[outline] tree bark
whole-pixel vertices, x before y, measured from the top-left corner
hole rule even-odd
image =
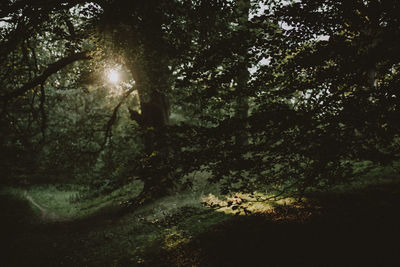
[[[235,116],[244,124],[240,128],[244,130],[238,133],[235,138],[238,145],[246,145],[248,142],[248,136],[246,132],[246,124],[245,120],[247,119],[248,115],[249,106],[248,102],[248,98],[246,94],[246,89],[249,78],[249,73],[248,69],[249,61],[249,57],[248,53],[249,45],[245,42],[249,41],[245,38],[240,51],[241,59],[239,59],[239,67],[237,79],[237,94]],[[250,0],[237,0],[239,18],[238,16],[238,20],[239,29],[244,33],[248,32],[246,23],[247,24],[249,19],[250,5]]]
[[[142,141],[144,145],[144,155],[148,164],[140,172],[141,179],[144,183],[143,191],[139,197],[131,200],[130,206],[134,209],[139,205],[156,198],[165,195],[170,187],[172,179],[168,169],[167,162],[170,152],[168,145],[164,142],[165,138],[165,129],[169,122],[170,109],[168,98],[168,92],[170,88],[171,71],[169,67],[170,61],[164,42],[164,35],[161,18],[163,15],[159,9],[154,6],[155,2],[147,2],[140,27],[136,28],[141,39],[132,41],[135,47],[135,54],[130,54],[130,61],[129,68],[136,83],[140,104],[140,112],[130,110],[131,118],[136,121],[143,131]],[[146,32],[141,34],[141,30]],[[137,27],[135,24],[131,27]]]

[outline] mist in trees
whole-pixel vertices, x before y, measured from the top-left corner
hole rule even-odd
[[[379,164],[391,164],[399,160],[399,70],[400,54],[398,47],[400,36],[399,20],[400,4],[396,1],[375,0],[365,1],[275,1],[221,0],[215,1],[163,0],[34,1],[19,0],[0,2],[0,85],[0,171],[2,184],[24,185],[42,183],[77,183],[87,186],[92,194],[102,194],[136,180],[143,182],[142,193],[127,203],[127,207],[134,207],[183,187],[191,187],[190,174],[198,170],[206,170],[211,173],[210,183],[220,183],[223,192],[243,191],[247,193],[271,187],[277,194],[286,193],[299,196],[309,187],[326,187],[348,181],[361,174],[354,170],[354,163],[366,160]]]

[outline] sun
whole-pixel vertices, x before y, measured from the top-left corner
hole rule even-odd
[[[120,78],[119,72],[118,71],[114,69],[110,69],[107,74],[108,81],[111,83],[116,84],[119,82]]]

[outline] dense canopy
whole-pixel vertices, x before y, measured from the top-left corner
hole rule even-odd
[[[378,164],[389,164],[399,160],[400,104],[400,53],[398,47],[400,40],[400,2],[393,0],[320,0],[278,1],[228,0],[209,1],[197,0],[121,0],[73,1],[53,0],[43,1],[9,0],[0,2],[0,170],[2,184],[30,184],[46,182],[76,182],[86,185],[96,194],[101,194],[136,180],[143,181],[142,193],[127,204],[132,206],[191,184],[191,172],[207,169],[212,174],[209,182],[219,183],[224,191],[252,191],[269,188],[278,194],[285,193],[300,195],[309,187],[325,187],[350,180],[361,173],[354,171],[354,165],[365,160]]]

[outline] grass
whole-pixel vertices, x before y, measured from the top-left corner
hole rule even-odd
[[[389,266],[394,261],[400,262],[395,250],[388,242],[400,239],[398,212],[400,201],[400,185],[395,179],[397,174],[387,168],[375,169],[367,175],[349,185],[322,192],[310,191],[302,206],[290,199],[264,202],[247,202],[240,205],[251,211],[248,215],[241,209],[233,209],[227,206],[211,208],[201,205],[210,201],[227,201],[213,189],[208,191],[206,186],[200,186],[206,175],[201,173],[193,190],[165,197],[122,217],[110,216],[106,211],[107,207],[112,208],[138,192],[139,185],[132,184],[106,195],[91,199],[79,198],[79,187],[34,186],[28,189],[29,194],[41,205],[52,211],[70,219],[46,224],[40,223],[38,215],[23,198],[23,189],[10,188],[3,190],[0,195],[3,217],[1,230],[5,230],[1,245],[6,245],[2,250],[7,256],[1,263],[6,266]],[[245,199],[251,196],[241,194],[240,198]]]
[[[41,206],[47,210],[57,213],[60,216],[66,218],[74,217],[78,212],[78,208],[76,205],[72,205],[72,201],[80,192],[76,190],[59,190],[56,186],[52,185],[40,185],[38,186],[34,186],[27,189],[28,194]]]
[[[27,199],[24,195],[25,190],[35,201],[38,204],[45,209],[56,214],[64,220],[74,219],[87,216],[96,212],[102,209],[117,206],[122,202],[130,199],[140,192],[142,185],[139,183],[132,183],[105,195],[101,195],[97,197],[88,199],[82,198],[80,193],[84,188],[78,185],[37,185],[29,187],[25,189],[9,187],[2,189],[2,194],[13,196],[20,199]],[[40,210],[32,204],[30,205],[37,215],[40,215]]]
[[[138,194],[137,185],[131,184],[117,190],[107,195],[89,199],[80,198],[78,194],[80,188],[76,186],[62,187],[51,185],[34,186],[27,189],[28,193],[36,202],[47,210],[63,217],[62,221],[43,224],[39,222],[40,214],[35,206],[29,204],[24,198],[24,189],[8,188],[3,190],[3,194],[11,197],[10,207],[16,206],[17,200],[25,205],[25,210],[20,209],[16,210],[16,214],[26,214],[30,217],[36,218],[33,224],[27,223],[7,233],[12,244],[12,251],[5,249],[11,257],[7,260],[9,266],[17,266],[32,262],[37,264],[74,266],[79,265],[100,266],[147,264],[153,262],[151,254],[162,254],[190,241],[192,237],[214,225],[227,219],[221,215],[215,215],[213,211],[202,206],[200,202],[201,193],[200,189],[173,195],[163,198],[141,208],[135,212],[120,218],[111,217],[106,213],[107,208],[112,209],[122,202]],[[19,253],[25,254],[23,258],[19,257]],[[31,232],[32,226],[36,230]]]

